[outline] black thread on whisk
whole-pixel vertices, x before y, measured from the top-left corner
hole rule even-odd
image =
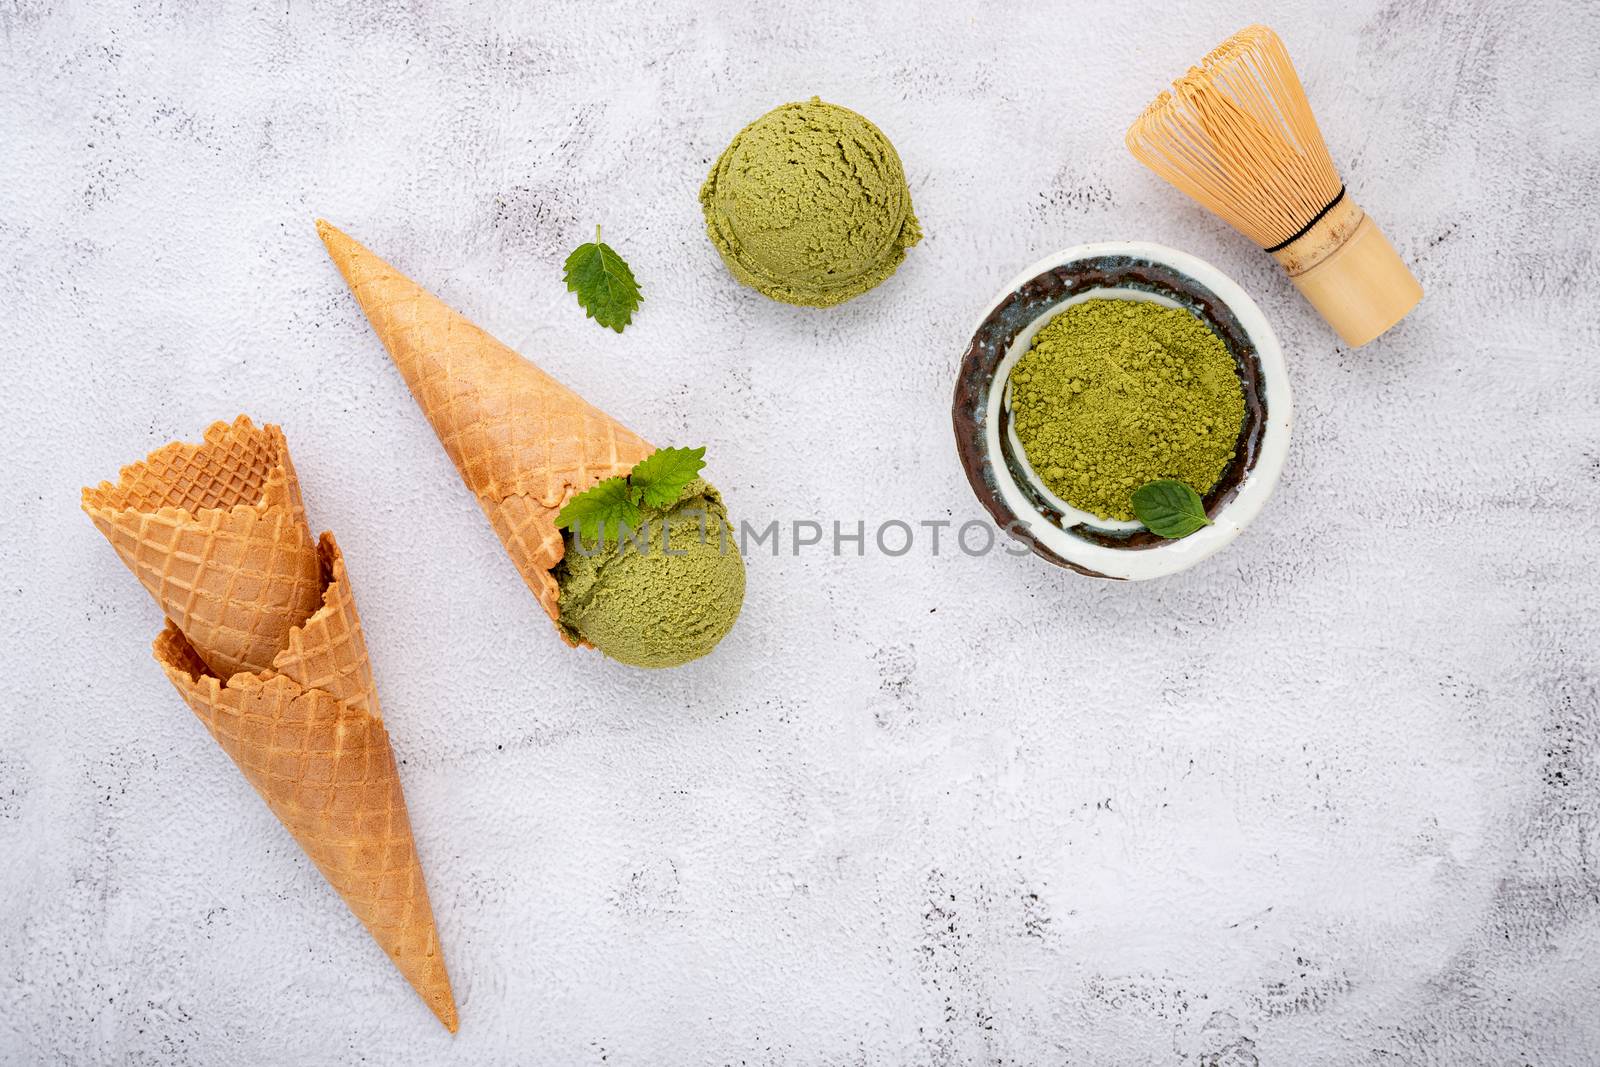
[[[1263,249],[1267,253],[1274,253],[1284,248],[1306,234],[1343,199],[1346,189],[1342,184],[1340,190],[1333,199],[1313,216],[1308,222],[1289,237],[1276,245]]]

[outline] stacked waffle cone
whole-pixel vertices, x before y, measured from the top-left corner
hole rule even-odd
[[[655,449],[623,425],[586,402],[331,224],[318,220],[318,230],[330,254],[467,485],[474,494],[524,580],[554,622],[559,619],[559,586],[550,572],[564,556],[564,540],[554,520],[568,499],[605,479],[625,475]]]
[[[191,709],[442,1023],[454,1033],[457,1011],[343,559],[331,534],[312,539],[284,437],[276,426],[257,427],[242,415],[233,424],[214,423],[200,445],[173,443],[122,471],[119,481],[83,490],[83,508],[167,615],[167,626],[154,642],[155,657]]]

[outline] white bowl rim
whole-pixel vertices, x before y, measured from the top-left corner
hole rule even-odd
[[[1216,267],[1194,255],[1152,242],[1097,242],[1073,246],[1044,257],[1018,274],[989,304],[973,328],[975,336],[997,308],[1030,281],[1079,261],[1103,257],[1138,258],[1173,269],[1210,290],[1234,315],[1253,344],[1261,370],[1261,390],[1267,415],[1257,462],[1245,472],[1235,493],[1212,516],[1213,524],[1184,538],[1135,549],[1098,544],[1073,536],[1044,517],[1021,490],[1001,456],[998,413],[1004,390],[999,366],[989,388],[982,429],[985,458],[1002,502],[1027,525],[1029,535],[1046,549],[1084,571],[1110,578],[1142,581],[1177,573],[1194,566],[1227,546],[1260,514],[1274,489],[1285,464],[1292,424],[1292,395],[1280,344],[1265,314],[1240,286]]]

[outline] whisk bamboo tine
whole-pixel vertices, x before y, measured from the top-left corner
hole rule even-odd
[[[1164,179],[1260,245],[1281,263],[1297,287],[1349,344],[1357,347],[1383,333],[1407,314],[1421,298],[1422,289],[1372,219],[1348,196],[1282,40],[1267,26],[1253,24],[1222,43],[1146,108],[1127,131],[1126,143],[1134,156]]]

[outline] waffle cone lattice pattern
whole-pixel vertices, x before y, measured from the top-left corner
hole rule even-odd
[[[312,542],[281,433],[276,427],[255,428],[243,415],[234,423],[211,426],[202,445],[171,445],[123,472],[121,483],[84,491],[84,507],[170,616],[154,645],[155,658],[198,718],[443,1024],[454,1032],[458,1017],[389,739],[384,726],[360,622],[340,551],[330,533]],[[184,625],[172,608],[219,598],[229,619],[239,610],[229,593],[248,600],[251,614],[265,620],[249,633],[263,646],[266,634],[281,634],[270,657],[224,673],[216,665],[226,659],[205,641],[234,638],[234,628]],[[308,609],[302,596],[262,598],[261,589],[298,588],[306,581],[314,594]],[[261,574],[292,573],[294,581],[266,582]],[[309,546],[310,577],[300,574],[304,546]]]
[[[478,500],[522,576],[553,620],[559,617],[558,586],[549,573],[564,555],[564,542],[553,521],[568,499],[607,478],[626,474],[654,448],[442,302],[337,228],[319,221],[319,231],[332,257],[464,480]]]
[[[167,615],[200,652],[210,670],[221,677],[269,668],[293,628],[316,610],[323,596],[317,550],[306,523],[298,485],[281,431],[276,427],[257,428],[243,415],[232,424],[218,423],[209,428],[201,445],[174,443],[123,469],[119,481],[83,490],[83,508]]]

